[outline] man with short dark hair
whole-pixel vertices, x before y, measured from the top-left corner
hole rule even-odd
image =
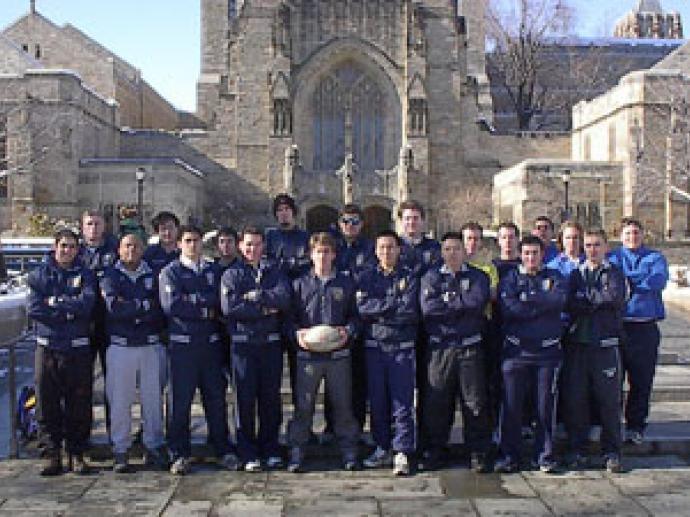
[[[584,467],[591,399],[596,405],[595,409],[602,426],[600,444],[607,471],[614,473],[621,472],[621,369],[619,353],[623,328],[622,312],[626,299],[626,281],[621,269],[606,260],[607,246],[606,233],[601,230],[589,230],[584,233],[584,247],[586,260],[573,271],[570,278],[569,309],[571,327],[565,339],[565,353],[562,376],[564,419],[568,433],[569,451],[568,464],[572,467]]]
[[[93,369],[89,343],[89,333],[96,296],[97,282],[94,274],[77,259],[78,249],[78,236],[70,230],[61,230],[55,234],[53,250],[45,262],[29,274],[29,316],[36,324],[37,346],[35,358],[36,412],[44,462],[41,475],[54,476],[62,473],[61,451],[64,439],[66,449],[70,457],[70,468],[77,473],[84,474],[90,469],[82,457],[88,445],[92,419],[92,397]]]
[[[400,221],[402,232],[400,236],[403,242],[400,257],[401,264],[411,268],[421,277],[431,266],[440,260],[440,244],[434,239],[429,238],[424,235],[425,211],[423,207],[418,201],[409,200],[401,203],[398,209],[398,217]]]
[[[172,474],[183,475],[190,471],[191,446],[190,425],[192,403],[196,389],[200,390],[202,403],[208,426],[209,437],[221,465],[228,470],[237,470],[238,463],[229,441],[226,398],[226,385],[222,370],[224,355],[220,337],[218,316],[220,305],[219,295],[220,277],[219,269],[212,261],[201,258],[202,234],[199,228],[192,226],[181,226],[179,233],[180,258],[173,261],[161,271],[159,289],[161,306],[168,319],[170,370],[170,380],[172,391],[172,417],[170,421],[168,442],[173,462],[170,470]]]
[[[485,351],[482,334],[484,330],[484,311],[490,300],[490,285],[488,275],[466,262],[462,233],[448,232],[441,240],[442,265],[433,267],[422,277],[420,289],[423,323],[429,338],[426,358],[427,388],[424,400],[424,420],[422,424],[426,441],[424,458],[425,468],[430,469],[438,468],[443,463],[443,450],[447,445],[455,413],[456,401],[459,397],[462,413],[464,442],[471,454],[471,467],[478,472],[490,472],[486,456],[491,439],[491,425],[486,378]]]
[[[519,243],[520,235],[519,229],[515,223],[511,222],[501,222],[497,229],[497,243],[499,250],[499,256],[494,258],[493,261],[498,273],[500,281],[510,269],[517,267],[520,263]]]
[[[154,231],[158,237],[158,242],[147,246],[143,258],[149,265],[157,276],[164,267],[179,257],[180,253],[178,246],[178,239],[180,222],[176,215],[167,211],[160,211],[153,219],[151,223]]]
[[[410,457],[415,451],[414,391],[415,387],[415,351],[419,320],[419,278],[417,273],[400,262],[401,239],[394,231],[382,231],[378,235],[374,244],[379,266],[364,271],[357,282],[357,305],[360,317],[363,323],[372,433],[377,448],[364,462],[365,467],[374,468],[393,464],[393,474],[398,475],[410,475]],[[391,423],[395,430],[391,434]]]
[[[544,242],[536,236],[528,236],[522,239],[520,247],[522,264],[507,274],[499,284],[499,302],[502,315],[504,340],[502,360],[503,386],[503,400],[500,425],[500,457],[495,466],[495,472],[517,472],[520,468],[521,428],[526,387],[536,385],[536,397],[537,428],[533,460],[544,473],[553,473],[558,469],[554,454],[555,406],[558,395],[557,381],[562,359],[561,339],[562,333],[561,314],[566,306],[567,284],[560,272],[543,267]]]
[[[240,234],[239,249],[243,259],[225,272],[221,280],[221,301],[222,313],[227,319],[227,329],[231,339],[231,349],[234,389],[236,396],[238,454],[246,472],[260,472],[264,466],[270,469],[280,468],[284,465],[278,440],[282,416],[280,389],[282,377],[282,357],[281,332],[291,304],[291,291],[288,279],[277,266],[268,261],[262,261],[263,249],[263,234],[257,227],[245,227]]]
[[[313,269],[293,282],[293,311],[290,327],[290,334],[297,347],[296,409],[294,417],[288,427],[288,441],[292,449],[288,469],[291,473],[302,471],[305,448],[309,440],[318,389],[322,379],[328,387],[326,393],[331,403],[334,432],[340,444],[344,470],[355,470],[359,468],[357,456],[357,441],[359,434],[359,427],[352,413],[352,365],[349,345],[358,333],[355,299],[355,283],[352,277],[334,269],[336,244],[332,236],[327,233],[316,233],[309,238]],[[318,325],[326,325],[336,328],[339,334],[339,348],[326,352],[312,350],[306,336],[309,330]]]
[[[109,367],[106,377],[106,392],[112,412],[112,437],[115,473],[129,472],[127,453],[132,444],[131,427],[131,407],[135,400],[137,387],[140,395],[143,430],[143,443],[146,449],[146,463],[167,469],[167,452],[163,450],[164,441],[162,419],[161,378],[164,374],[160,361],[161,350],[160,332],[166,322],[159,303],[158,280],[148,264],[142,260],[145,245],[139,233],[123,235],[120,241],[118,262],[106,271],[101,280],[101,292],[106,304],[106,331],[109,344],[107,354]]]
[[[217,232],[214,240],[218,254],[215,260],[221,271],[221,275],[230,267],[239,261],[237,248],[238,234],[232,227],[222,227]]]
[[[620,267],[628,280],[630,291],[630,296],[624,312],[624,328],[626,339],[625,346],[621,347],[623,371],[627,376],[630,389],[625,403],[626,439],[637,445],[643,443],[649,408],[650,399],[661,338],[658,321],[665,319],[665,311],[662,295],[669,277],[668,264],[662,252],[644,246],[644,230],[639,220],[627,218],[622,221],[621,238],[621,246],[608,255],[610,262]]]
[[[535,218],[532,234],[542,240],[544,248],[543,258],[545,265],[558,255],[559,251],[552,241],[554,236],[555,227],[553,222],[549,217],[542,215]]]

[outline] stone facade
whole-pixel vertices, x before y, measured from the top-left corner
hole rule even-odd
[[[676,12],[664,13],[660,0],[639,0],[634,8],[620,19],[616,24],[614,31],[615,36],[621,38],[645,38],[668,39],[683,39],[683,27],[680,14]]]
[[[39,69],[26,71],[23,75],[7,75],[0,78],[0,119],[4,128],[6,140],[2,149],[7,185],[6,197],[0,200],[0,230],[12,229],[19,231],[27,226],[27,219],[33,212],[46,212],[58,217],[74,218],[80,209],[78,202],[78,169],[81,156],[113,156],[119,153],[119,123],[117,106],[86,87],[73,72]]]
[[[12,42],[29,56],[46,68],[71,70],[79,74],[83,81],[103,97],[117,100],[120,106],[120,123],[124,126],[138,128],[159,128],[171,130],[178,128],[178,117],[176,109],[164,99],[143,79],[140,71],[71,25],[58,26],[34,10],[33,10],[3,30],[0,34]]]
[[[270,197],[287,189],[298,198],[304,223],[334,216],[336,209],[350,198],[389,221],[398,203],[408,197],[416,198],[429,207],[431,228],[452,216],[453,193],[466,182],[480,181],[487,185],[502,153],[477,123],[481,119],[491,119],[491,105],[484,63],[483,1],[457,3],[439,0],[422,2],[373,0],[365,2],[256,0],[231,9],[227,0],[202,0],[202,69],[198,85],[198,114],[206,123],[209,133],[197,141],[212,160],[227,170],[212,187],[224,190],[232,204],[243,207],[244,214],[270,222]]]
[[[118,206],[137,206],[138,198],[138,185],[136,179],[136,170],[143,170],[145,174],[142,186],[143,216],[146,226],[158,211],[164,210],[176,213],[183,223],[198,223],[203,219],[204,193],[204,174],[187,163],[180,159],[150,158],[146,159],[128,158],[93,158],[80,160],[78,199],[78,205],[98,207],[103,211],[113,230],[117,231]]]

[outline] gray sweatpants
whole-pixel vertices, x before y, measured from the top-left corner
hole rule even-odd
[[[293,447],[305,447],[309,440],[315,408],[315,402],[320,383],[324,378],[328,388],[327,392],[332,406],[334,421],[334,430],[344,458],[352,459],[356,456],[359,427],[353,415],[352,406],[352,382],[351,357],[335,359],[312,360],[297,358],[295,393],[296,406],[293,419],[288,424],[288,443]]]
[[[164,444],[161,387],[161,378],[164,374],[161,368],[161,345],[151,345],[139,347],[131,347],[112,345],[107,348],[106,393],[110,404],[111,418],[111,436],[114,454],[126,453],[132,444],[131,408],[136,399],[137,379],[139,379],[139,384],[143,429],[143,442],[146,448],[152,450]]]

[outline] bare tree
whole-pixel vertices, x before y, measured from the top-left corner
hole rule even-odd
[[[548,68],[558,64],[552,59],[547,59],[547,54],[552,52],[559,39],[565,36],[570,28],[573,12],[567,0],[491,0],[487,10],[487,35],[489,51],[487,58],[487,67],[492,80],[498,82],[505,91],[515,112],[519,130],[528,130],[534,116],[542,111],[546,105],[548,88],[539,78],[548,76]]]

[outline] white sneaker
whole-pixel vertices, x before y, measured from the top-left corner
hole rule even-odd
[[[266,467],[270,469],[279,469],[283,468],[284,464],[283,460],[281,457],[277,456],[272,456],[266,459]]]
[[[373,453],[363,461],[363,465],[367,468],[379,468],[392,465],[392,455],[391,451],[384,449],[378,446]]]
[[[171,474],[178,475],[182,476],[190,472],[191,466],[190,460],[187,458],[181,457],[174,461],[170,469]]]
[[[244,467],[244,471],[247,472],[261,472],[262,470],[261,462],[257,459],[253,460],[251,460],[245,463]]]
[[[407,455],[399,451],[394,457],[393,466],[393,474],[397,476],[408,476],[410,473],[410,468],[408,459]]]

